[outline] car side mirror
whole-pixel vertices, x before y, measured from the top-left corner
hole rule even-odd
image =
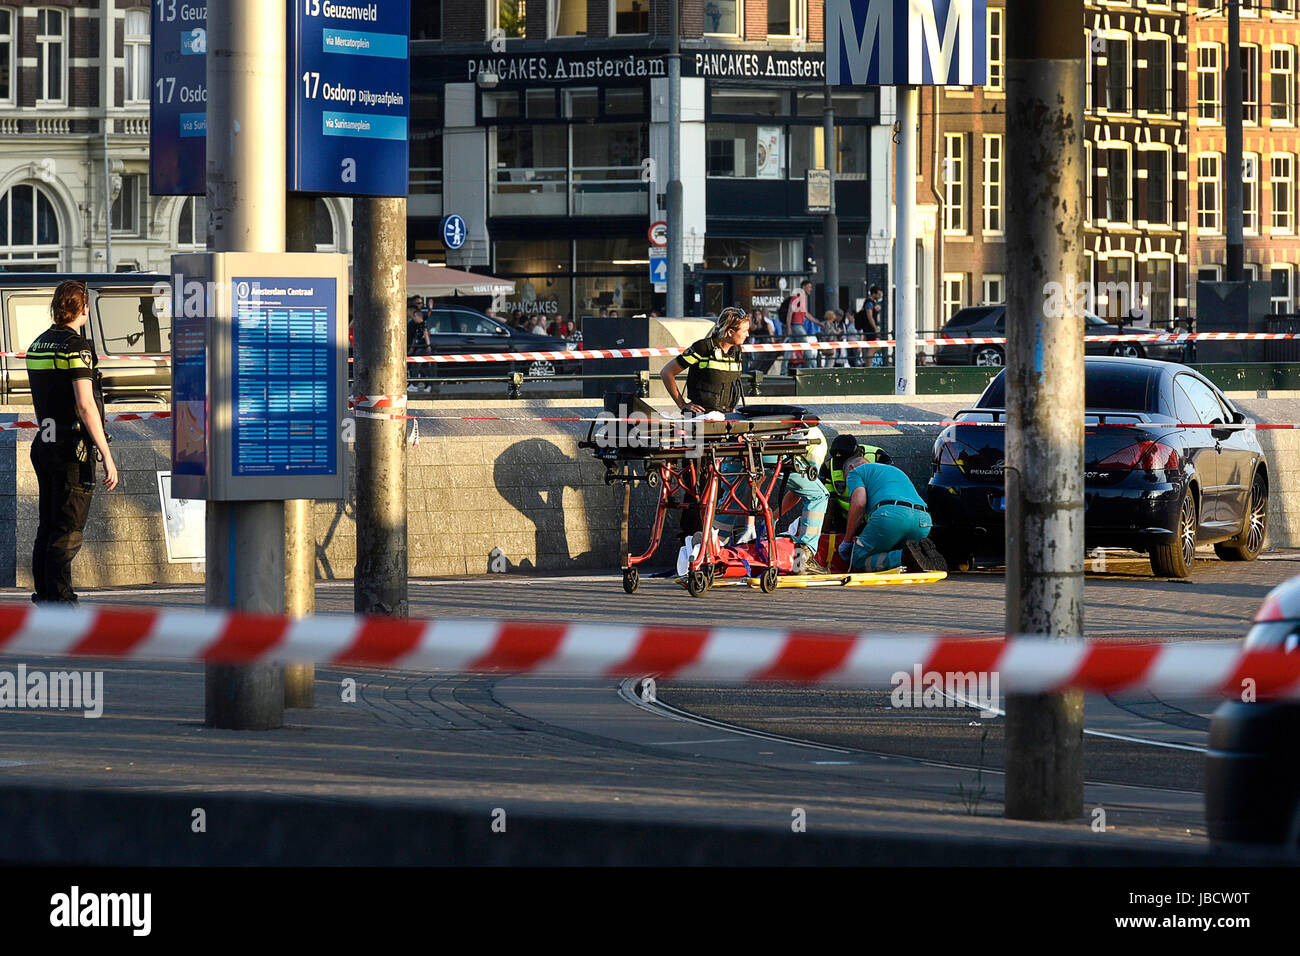
[[[497,326],[494,330],[494,334],[498,336],[509,336],[509,330],[503,327]]]
[[[1244,424],[1246,421],[1246,415],[1240,411],[1234,411],[1232,414],[1232,424]]]

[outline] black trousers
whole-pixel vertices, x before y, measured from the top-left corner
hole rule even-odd
[[[32,567],[35,590],[33,602],[71,602],[77,599],[71,583],[71,565],[82,545],[84,530],[94,489],[95,467],[93,459],[87,462],[70,461],[56,449],[38,441],[33,443],[31,458],[39,487],[39,522],[33,549]]]

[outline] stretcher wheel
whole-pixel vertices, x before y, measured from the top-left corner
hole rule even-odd
[[[690,571],[687,578],[687,587],[688,591],[692,596],[697,597],[701,596],[708,590],[710,583],[706,574],[703,570]]]
[[[657,488],[660,483],[660,476],[658,471],[653,470],[648,472],[645,479],[647,484],[650,488]]]
[[[623,588],[627,594],[632,594],[638,590],[639,584],[639,571],[634,568],[628,568],[623,570]]]
[[[770,593],[777,588],[779,573],[777,567],[768,567],[763,573],[760,579],[760,584],[761,590],[765,593]]]
[[[805,474],[808,480],[813,481],[817,481],[819,478],[819,468],[815,465],[809,464],[806,469]]]
[[[715,566],[711,563],[705,570],[708,589],[714,587],[715,575]]]

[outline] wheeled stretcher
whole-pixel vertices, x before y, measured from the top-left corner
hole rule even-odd
[[[788,571],[793,542],[776,537],[776,525],[789,474],[797,469],[815,479],[815,466],[803,460],[811,442],[807,432],[818,420],[804,409],[781,406],[750,407],[723,420],[662,419],[654,408],[630,395],[611,395],[606,397],[606,410],[613,416],[593,423],[580,447],[587,448],[606,466],[605,483],[624,485],[624,504],[620,543],[624,555],[623,588],[633,594],[641,581],[638,566],[650,560],[660,546],[666,515],[671,509],[699,516],[699,546],[693,549],[683,580],[692,596],[703,596],[718,577],[756,579],[764,593],[777,589],[783,564]],[[642,482],[658,492],[649,545],[642,554],[633,554],[628,546],[628,515],[632,485]],[[758,542],[743,548],[723,548],[714,532],[720,523],[745,524],[752,516],[758,524]]]

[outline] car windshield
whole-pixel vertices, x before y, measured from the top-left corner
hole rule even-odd
[[[1085,368],[1085,404],[1087,408],[1151,413],[1157,411],[1159,369],[1146,366],[1107,363],[1103,364],[1088,364]],[[1005,372],[1001,372],[990,384],[978,403],[978,408],[1005,408]]]

